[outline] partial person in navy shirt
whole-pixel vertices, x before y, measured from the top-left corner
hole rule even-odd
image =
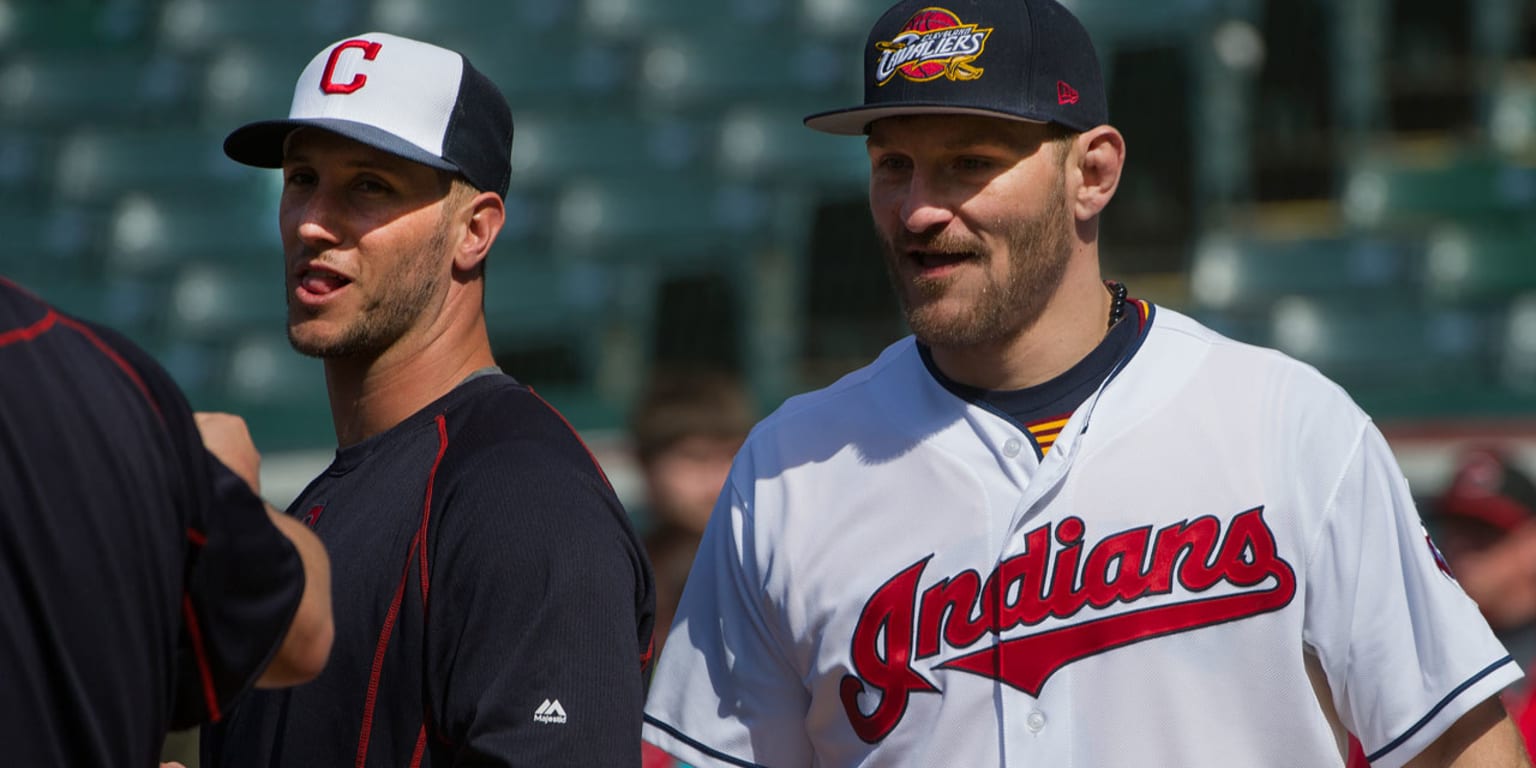
[[[333,463],[300,494],[288,511],[314,527],[335,562],[336,646],[321,677],[302,688],[248,698],[221,726],[204,732],[204,766],[417,766],[482,765],[639,767],[642,709],[651,650],[654,601],[651,570],[621,505],[596,462],[562,417],[529,389],[495,367],[485,324],[486,258],[504,222],[512,137],[511,112],[498,89],[456,52],[392,35],[369,33],[333,44],[317,54],[300,76],[289,118],[246,125],[227,137],[224,151],[237,162],[283,170],[279,223],[285,255],[289,339],[298,352],[323,359],[338,449]]]
[[[332,636],[327,558],[317,538],[301,525],[264,505],[254,491],[260,461],[241,420],[227,415],[195,415],[169,376],[145,353],[114,332],[65,314],[0,277],[0,714],[0,763],[21,766],[154,766],[167,730],[217,720],[247,688],[293,685],[314,678],[325,662]]]

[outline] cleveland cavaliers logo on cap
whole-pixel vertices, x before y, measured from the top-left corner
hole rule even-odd
[[[972,80],[980,77],[984,70],[971,64],[982,52],[992,28],[978,29],[977,24],[964,24],[954,12],[939,7],[929,7],[919,11],[910,18],[892,40],[876,42],[875,47],[881,54],[876,70],[877,85],[884,86],[898,73],[912,82],[924,82],[943,77],[953,80]]]

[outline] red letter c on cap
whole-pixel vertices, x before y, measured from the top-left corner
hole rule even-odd
[[[359,39],[346,41],[336,46],[331,52],[320,80],[321,90],[329,94],[349,94],[361,88],[367,81],[366,75],[357,74],[349,84],[339,84],[332,81],[335,68],[343,51],[352,48],[362,49],[364,60],[375,60],[382,44]]]

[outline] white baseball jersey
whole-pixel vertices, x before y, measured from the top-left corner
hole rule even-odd
[[[823,766],[1183,768],[1343,766],[1348,732],[1358,735],[1374,766],[1402,766],[1470,709],[1521,675],[1429,543],[1401,473],[1380,433],[1343,391],[1310,368],[1274,351],[1233,342],[1174,312],[1142,304],[1142,337],[1103,386],[1079,408],[1043,460],[1037,459],[1028,431],[994,411],[957,398],[932,378],[910,337],[827,389],[792,399],[756,428],[740,454],[709,526],[649,694],[645,739],[695,766]]]

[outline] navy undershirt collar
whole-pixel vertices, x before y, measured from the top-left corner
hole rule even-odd
[[[933,361],[930,349],[920,341],[917,345],[922,360],[930,375],[950,392],[966,401],[984,405],[1015,420],[1022,427],[1039,420],[1070,414],[1094,392],[1138,337],[1138,325],[1133,312],[1110,329],[1103,340],[1085,357],[1065,372],[1050,380],[1034,386],[1013,390],[989,390],[968,385],[952,380],[941,371]]]

